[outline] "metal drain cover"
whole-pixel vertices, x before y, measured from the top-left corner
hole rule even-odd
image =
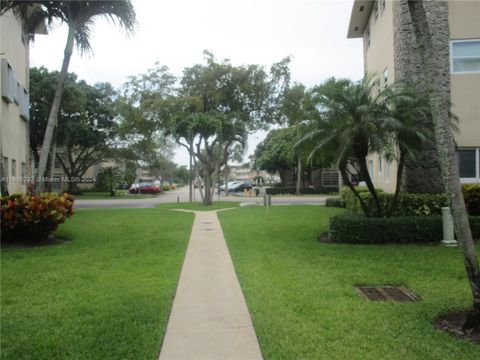
[[[405,302],[418,301],[419,297],[406,288],[402,286],[395,286],[387,285],[385,286],[356,286],[356,289],[359,295],[371,301],[382,301],[401,302]]]

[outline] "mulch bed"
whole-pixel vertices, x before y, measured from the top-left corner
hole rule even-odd
[[[18,239],[14,241],[10,241],[6,240],[1,242],[1,248],[30,248],[35,247],[48,246],[59,245],[71,242],[69,239],[52,235],[50,235],[47,239],[42,241],[38,241],[30,239]]]
[[[440,316],[435,320],[435,324],[437,328],[457,337],[466,340],[474,342],[480,345],[480,329],[472,332],[467,332],[463,331],[463,324],[465,323],[467,311],[453,310],[446,314]]]

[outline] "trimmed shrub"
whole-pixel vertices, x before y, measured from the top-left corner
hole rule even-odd
[[[21,194],[14,194],[10,196],[5,196],[1,198],[1,240],[12,242],[19,240],[28,240],[34,242],[45,240],[58,226],[73,215],[73,204],[74,200],[73,196],[66,194],[59,195],[55,193],[43,193],[36,196]]]
[[[169,191],[171,189],[169,184],[163,184],[162,187],[163,191]]]
[[[363,214],[363,212],[361,209],[360,204],[358,200],[353,193],[348,187],[345,186],[340,189],[340,195],[344,203],[346,208],[348,212]],[[365,194],[370,194],[368,188],[365,186],[356,186],[356,190],[360,195]],[[377,194],[383,193],[383,189],[376,188]]]
[[[265,189],[266,193],[266,194],[273,195],[296,194],[296,188],[292,187],[271,187]],[[302,188],[300,192],[302,193],[300,194],[333,194],[338,192],[337,188]]]
[[[442,220],[441,216],[408,216],[384,218],[367,217],[349,214],[348,213],[335,216],[330,219],[329,236],[332,242],[345,243],[379,244],[386,243],[397,243],[401,244],[410,243],[429,243],[442,241],[443,233]],[[469,217],[473,238],[480,238],[480,217],[474,216]]]
[[[463,194],[468,213],[471,215],[477,216],[480,215],[480,184],[465,184],[462,186]]]
[[[397,206],[394,216],[420,216],[441,215],[441,208],[448,205],[446,194],[420,194],[400,193]],[[363,214],[360,203],[348,187],[341,190],[342,197],[345,201],[347,212],[354,214]],[[388,211],[391,207],[393,200],[394,194],[382,192],[384,190],[377,189],[379,199],[381,206],[384,211]],[[357,190],[368,208],[374,210],[376,207],[372,196],[366,187],[358,187]]]
[[[333,197],[331,198],[327,198],[325,202],[325,206],[327,207],[331,207],[344,208],[345,206],[344,202],[343,201],[340,197]]]

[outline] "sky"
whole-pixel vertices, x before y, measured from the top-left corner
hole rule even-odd
[[[127,81],[128,76],[144,73],[157,62],[168,67],[175,75],[181,75],[183,68],[202,62],[204,49],[212,51],[218,60],[229,58],[234,65],[251,64],[261,64],[267,68],[287,56],[292,56],[291,69],[292,79],[309,87],[320,83],[331,76],[348,78],[356,80],[363,76],[363,55],[361,39],[347,39],[346,36],[353,0],[144,0],[133,0],[138,23],[135,33],[127,37],[123,31],[102,18],[97,19],[93,28],[91,42],[93,53],[85,56],[75,51],[72,57],[69,70],[91,84],[98,82],[110,82],[117,88]],[[55,24],[48,35],[37,35],[31,46],[30,60],[31,66],[44,66],[50,70],[60,70],[67,33],[66,25]],[[261,131],[250,135],[245,158],[254,152],[256,145],[265,138],[266,132]],[[189,162],[187,153],[178,148],[173,159],[176,163],[185,165]]]

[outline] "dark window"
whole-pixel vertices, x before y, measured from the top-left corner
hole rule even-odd
[[[476,167],[475,150],[458,150],[458,154],[459,172],[461,178],[476,178]]]

